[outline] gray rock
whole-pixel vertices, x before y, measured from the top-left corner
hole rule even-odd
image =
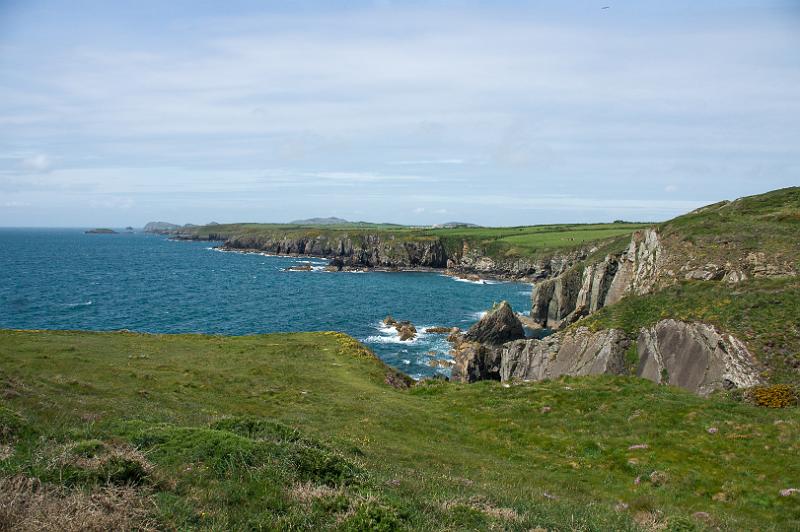
[[[621,330],[611,329],[594,332],[585,327],[579,327],[539,340],[519,340],[505,344],[500,354],[500,376],[503,381],[521,380],[526,381],[535,381],[554,378],[564,375],[580,376],[604,374],[623,374],[627,372],[625,361],[625,353],[631,343]]]
[[[493,345],[499,345],[509,341],[525,338],[525,334],[522,324],[510,306],[506,301],[503,301],[492,309],[466,332],[464,336],[464,340],[470,342],[478,342]]]
[[[500,364],[501,348],[489,346],[475,342],[460,342],[453,349],[454,364],[451,371],[451,380],[459,382],[473,382],[481,380],[500,380]]]
[[[617,255],[607,255],[603,261],[587,265],[582,268],[574,267],[553,278],[537,283],[533,288],[531,317],[542,327],[555,329],[565,327],[585,315],[617,302],[628,293],[643,294],[652,290],[661,276],[664,262],[664,252],[657,231],[653,229],[635,232],[626,251]]]
[[[721,333],[712,326],[701,323],[689,323],[669,319],[661,321],[651,327],[642,329],[637,342],[639,357],[638,375],[658,383],[667,383],[678,386],[702,395],[707,395],[714,390],[755,386],[761,382],[757,363],[744,344],[733,336]]]

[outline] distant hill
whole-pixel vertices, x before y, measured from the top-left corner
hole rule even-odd
[[[476,228],[481,226],[476,224],[461,222],[457,222],[448,222],[440,224],[435,224],[430,227],[435,228],[450,228],[467,227],[471,227]]]
[[[312,218],[291,221],[290,224],[295,225],[337,225],[350,224],[351,222],[347,220],[341,218],[335,217],[316,217]]]
[[[166,234],[179,230],[181,226],[176,224],[165,222],[150,222],[145,225],[144,230],[145,233]]]
[[[173,235],[188,230],[189,230],[201,227],[195,224],[189,223],[182,225],[166,222],[159,221],[157,222],[150,222],[146,224],[143,230],[146,233],[168,235]],[[204,226],[212,226],[219,225],[217,222],[210,222]]]

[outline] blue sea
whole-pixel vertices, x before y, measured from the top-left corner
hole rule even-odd
[[[213,243],[173,241],[161,236],[131,233],[112,235],[84,234],[82,229],[0,229],[0,328],[31,329],[128,330],[156,333],[202,333],[236,335],[285,331],[343,331],[370,346],[385,362],[417,378],[438,373],[448,374],[450,369],[430,367],[431,359],[445,359],[450,348],[443,335],[421,334],[412,342],[401,342],[393,329],[382,326],[382,320],[389,314],[399,320],[411,320],[420,332],[431,326],[470,327],[492,303],[507,299],[517,311],[529,312],[531,285],[506,282],[478,284],[428,272],[379,272],[357,273],[321,271],[327,260],[219,252],[212,249]],[[284,271],[287,267],[310,262],[314,271]]]

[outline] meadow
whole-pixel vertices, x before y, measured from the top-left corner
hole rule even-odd
[[[236,337],[40,331],[4,331],[0,333],[0,438],[0,528],[6,529],[38,519],[37,523],[66,530],[89,514],[93,523],[167,529],[514,530],[793,530],[800,526],[797,495],[781,496],[800,479],[800,416],[797,408],[766,409],[726,395],[704,399],[674,388],[628,377],[565,378],[556,381],[507,386],[492,381],[468,385],[434,380],[408,387],[409,380],[383,364],[359,343],[341,333],[302,333]]]

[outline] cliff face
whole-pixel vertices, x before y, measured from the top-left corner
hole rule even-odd
[[[580,376],[604,374],[626,374],[625,353],[631,343],[622,332],[612,329],[593,333],[584,327],[572,331],[551,336],[541,340],[519,340],[505,344],[500,354],[500,376],[503,381],[521,380],[526,381],[536,381],[555,378],[564,375]]]
[[[615,303],[628,293],[643,294],[649,292],[661,279],[665,253],[656,230],[648,229],[633,234],[630,244],[626,251],[617,255],[608,255],[602,261],[580,267],[574,267],[551,279],[546,280],[535,285],[532,295],[532,305],[531,318],[544,328],[559,329],[605,306]]]
[[[559,275],[587,257],[588,253],[586,249],[571,250],[555,253],[549,256],[536,258],[493,258],[487,256],[477,249],[471,247],[465,241],[460,249],[448,255],[447,268],[455,272],[473,273],[534,280],[548,279]]]
[[[530,339],[507,342],[498,347],[474,343],[455,351],[456,361],[453,372],[453,379],[469,382],[485,379],[508,381],[537,381],[556,378],[563,375],[578,376],[607,374],[616,375],[635,375],[660,383],[675,385],[701,395],[707,395],[715,390],[754,386],[762,382],[757,362],[741,341],[704,323],[663,320],[653,326],[642,329],[635,344],[623,331],[615,329],[592,331],[584,326],[560,332],[541,340]]]
[[[549,278],[564,272],[587,256],[586,250],[572,250],[537,258],[491,258],[465,243],[458,249],[448,249],[440,238],[433,236],[407,238],[397,237],[391,234],[329,234],[293,236],[278,233],[273,236],[232,236],[212,231],[202,236],[176,235],[182,238],[223,241],[221,250],[262,252],[279,255],[309,255],[331,259],[333,264],[341,268],[362,268],[367,267],[390,268],[410,268],[419,267],[445,269],[454,273],[466,273],[529,281]]]
[[[260,251],[280,255],[310,255],[333,259],[338,266],[355,267],[417,267],[444,268],[447,263],[447,255],[444,247],[438,239],[430,239],[404,240],[392,238],[382,238],[377,235],[367,235],[356,238],[345,235],[334,237],[321,235],[314,237],[291,237],[285,236],[273,238],[253,237],[234,237],[225,241],[221,249]]]
[[[701,323],[687,323],[674,320],[663,320],[651,327],[642,329],[637,340],[639,360],[637,374],[659,383],[668,383],[705,395],[717,389],[755,386],[761,381],[755,360],[743,343],[732,335],[723,334],[711,326]]]

